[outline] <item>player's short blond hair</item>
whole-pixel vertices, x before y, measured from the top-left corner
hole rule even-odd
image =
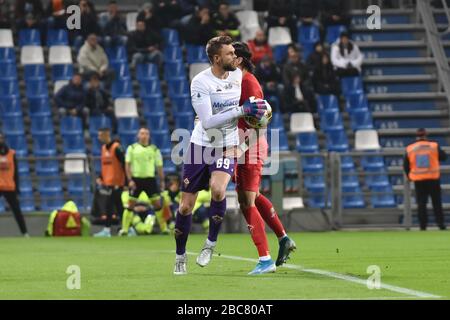
[[[220,36],[212,38],[208,41],[208,42],[206,46],[206,52],[211,63],[212,65],[214,55],[220,54],[219,53],[219,52],[223,45],[231,45],[233,42],[232,38],[228,36]]]

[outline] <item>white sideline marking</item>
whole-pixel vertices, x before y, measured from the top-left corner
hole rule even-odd
[[[305,268],[299,265],[287,264],[283,264],[281,267],[300,271],[309,273],[322,275],[327,277],[339,279],[351,282],[360,284],[365,286],[367,285],[367,281],[358,277],[350,276],[334,272],[324,270],[316,269],[311,269]],[[425,292],[404,288],[383,283],[381,283],[380,286],[382,288],[391,291],[404,294],[409,296],[413,296],[423,298],[437,299],[442,297],[440,296]],[[257,263],[259,261],[256,259],[248,258],[236,256],[225,255],[221,254],[220,256],[215,254],[213,255],[219,258],[223,258],[232,260],[245,261]],[[197,255],[197,253],[189,252],[185,252],[189,255]]]

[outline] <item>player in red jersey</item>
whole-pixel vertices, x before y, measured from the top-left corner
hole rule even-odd
[[[296,249],[296,244],[288,237],[284,228],[271,202],[263,195],[259,191],[261,181],[263,165],[268,153],[268,143],[265,135],[261,134],[255,139],[250,139],[257,141],[245,151],[245,163],[238,163],[235,172],[236,191],[237,191],[241,210],[247,222],[252,239],[258,251],[259,257],[259,261],[256,267],[250,274],[258,274],[270,272],[274,272],[277,266],[282,265],[288,258],[290,253]],[[252,97],[264,99],[263,93],[260,84],[253,74],[254,66],[251,62],[251,53],[247,45],[241,42],[235,42],[233,45],[237,57],[236,62],[243,73],[240,102],[240,104]],[[279,248],[278,255],[275,266],[270,256],[264,222],[266,222],[276,235],[279,241]],[[240,130],[246,131],[250,128],[242,117],[237,124]]]

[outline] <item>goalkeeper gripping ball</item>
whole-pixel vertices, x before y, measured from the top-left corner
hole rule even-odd
[[[259,119],[253,116],[245,116],[244,119],[247,125],[251,128],[257,129],[266,128],[270,122],[272,118],[272,109],[269,103],[265,100],[264,99],[267,109],[264,115]],[[263,100],[261,99],[255,99],[254,97],[250,97],[249,100],[253,102],[254,101]]]

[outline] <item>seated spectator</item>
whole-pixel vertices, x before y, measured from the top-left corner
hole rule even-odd
[[[279,68],[275,62],[272,57],[265,56],[257,66],[256,68],[255,75],[261,84],[264,92],[266,96],[270,95],[274,95],[279,97],[283,89],[281,82],[281,74]]]
[[[186,27],[186,31],[184,35],[186,43],[196,45],[206,45],[209,39],[214,36],[214,27],[211,20],[209,7],[205,6],[201,6],[191,18],[188,23]]]
[[[270,0],[269,5],[269,9],[267,18],[268,28],[275,27],[285,27],[289,28],[291,35],[292,39],[297,39],[297,21],[294,16],[294,0]]]
[[[9,0],[0,0],[0,29],[12,29],[11,18],[12,7],[9,1]]]
[[[183,14],[182,8],[180,5],[179,0],[154,0],[153,2],[156,15],[160,18],[162,28],[176,28]]]
[[[65,4],[63,0],[52,0],[48,2],[48,5],[46,11],[48,27],[48,28],[53,29],[65,29],[66,27],[66,18],[67,20],[66,9]]]
[[[342,77],[351,76],[355,76],[359,75],[361,71],[361,67],[363,60],[363,56],[358,47],[355,43],[350,40],[347,32],[342,32],[339,39],[332,45],[331,52],[331,60],[334,67],[338,76]]]
[[[41,0],[16,0],[15,3],[15,19],[16,23],[20,24],[24,21],[27,14],[32,14],[38,22],[39,22],[44,15],[44,11],[43,7],[42,2]]]
[[[84,40],[91,34],[100,35],[101,33],[100,27],[99,27],[97,15],[93,3],[87,0],[80,0],[79,4],[81,15],[80,20],[81,28],[78,30],[76,29],[70,32],[69,34],[73,42],[75,47],[78,48],[82,45]]]
[[[100,80],[97,74],[93,74],[90,78],[88,88],[86,94],[85,104],[87,109],[90,116],[98,116],[102,115],[106,116],[110,118],[112,122],[113,131],[116,132],[117,124],[112,103],[111,98],[107,91],[101,88]]]
[[[136,30],[131,33],[129,37],[128,46],[129,53],[132,57],[132,62],[131,66],[134,67],[138,64],[143,63],[154,63],[158,65],[162,65],[163,58],[160,48],[162,40],[159,34],[156,33],[151,30],[146,30],[146,26],[145,21],[137,21]]]
[[[350,16],[348,14],[348,0],[320,0],[321,12],[321,23],[325,29],[331,25],[344,25],[348,28],[350,24],[351,20]]]
[[[118,6],[116,1],[113,0],[109,2],[108,9],[108,18],[103,30],[104,40],[104,46],[106,47],[113,46],[122,45],[126,43],[126,38],[127,28],[125,22],[123,18],[120,14]]]
[[[316,42],[314,46],[314,50],[310,55],[307,60],[307,65],[311,72],[315,70],[321,63],[322,59],[322,55],[326,52],[324,52],[323,44],[319,41],[317,42]]]
[[[236,40],[240,40],[240,32],[238,28],[240,23],[235,14],[231,12],[228,4],[225,0],[219,4],[218,11],[213,16],[213,25],[216,32],[216,35],[221,36],[229,36]]]
[[[252,54],[252,63],[257,64],[261,61],[263,57],[267,56],[271,58],[273,57],[272,49],[268,43],[267,38],[265,34],[262,30],[257,30],[256,34],[254,39],[249,41],[248,44],[250,50]]]
[[[56,93],[55,98],[55,103],[59,110],[60,116],[65,116],[65,115],[86,117],[89,113],[89,110],[85,106],[85,91],[82,82],[82,78],[80,74],[76,73],[68,84],[64,86]]]
[[[288,53],[287,60],[283,67],[283,83],[286,85],[290,83],[294,75],[299,75],[303,81],[308,81],[308,70],[306,66],[302,62],[300,56],[299,48],[295,44],[291,44],[288,48]]]
[[[40,26],[36,18],[32,13],[28,13],[25,17],[25,19],[18,23],[18,28],[19,30],[24,29],[40,29]]]
[[[146,26],[146,30],[152,30],[155,32],[159,33],[161,30],[161,26],[162,24],[160,18],[155,14],[153,4],[149,2],[146,2],[142,7],[141,11],[139,12],[136,20],[139,21],[145,21]]]
[[[84,44],[81,48],[78,54],[77,61],[79,65],[80,74],[81,73],[85,79],[89,79],[94,74],[98,74],[101,80],[105,81],[108,86],[113,79],[114,75],[114,71],[108,68],[109,64],[108,58],[104,50],[98,43],[97,36],[94,34],[90,34]]]
[[[316,112],[314,94],[308,86],[303,83],[301,76],[295,73],[292,77],[290,82],[286,85],[285,85],[283,97],[284,97],[284,106],[282,109],[283,113],[308,112],[312,113]]]
[[[302,24],[311,24],[318,17],[320,8],[320,4],[318,0],[299,0],[295,1],[295,12],[297,17]]]
[[[313,73],[313,81],[314,91],[319,94],[327,95],[331,94],[339,96],[340,92],[340,83],[331,63],[328,54],[324,53],[321,57],[321,61],[319,65],[317,65]]]

